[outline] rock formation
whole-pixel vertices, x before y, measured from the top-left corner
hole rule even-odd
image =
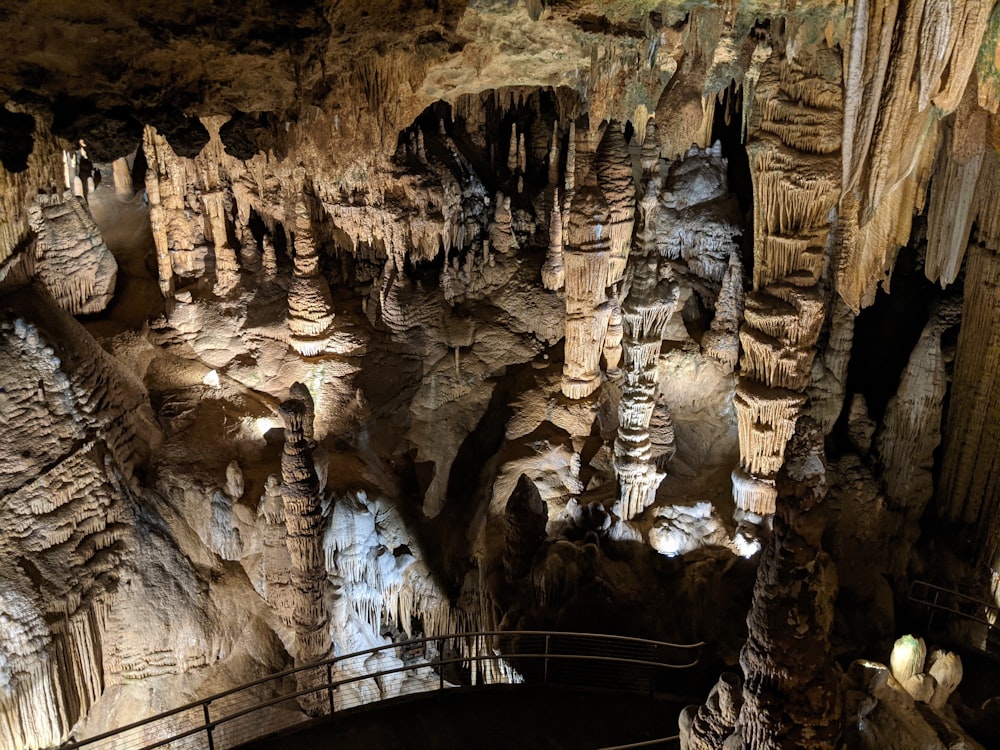
[[[38,197],[29,211],[30,224],[37,237],[35,256],[32,263],[35,278],[47,289],[62,307],[72,314],[94,314],[106,309],[114,294],[118,268],[116,260],[103,241],[100,232],[84,203],[78,198],[65,194],[61,197]]]
[[[740,430],[740,467],[733,475],[734,499],[739,510],[762,515],[773,513],[776,494],[774,479],[783,461],[784,447],[793,432],[809,379],[824,313],[822,297],[816,287],[823,267],[830,228],[830,216],[839,195],[840,61],[836,51],[822,48],[808,60],[791,61],[774,54],[763,67],[756,89],[747,147],[754,180],[754,291],[747,297],[744,322],[739,334],[742,347],[740,382],[735,400]]]
[[[748,638],[739,657],[743,672],[742,701],[733,696],[739,680],[732,675],[723,675],[705,706],[686,708],[681,720],[682,747],[813,748],[838,748],[843,726],[843,711],[840,681],[832,656],[830,638],[838,579],[830,557],[819,547],[824,525],[817,507],[825,497],[826,479],[821,432],[812,420],[802,419],[788,446],[787,461],[778,479],[778,509],[773,530],[761,554],[753,601],[747,620]]]
[[[320,505],[319,486],[309,447],[304,434],[305,406],[301,401],[291,400],[281,403],[280,414],[286,430],[281,465],[282,482],[281,491],[287,536],[287,544],[291,562],[291,585],[294,592],[294,607],[292,621],[295,632],[294,655],[299,663],[307,663],[321,659],[329,653],[331,645],[324,602],[324,590],[326,578],[322,539],[323,518]]]
[[[900,681],[875,663],[898,635],[897,613],[915,628],[924,612],[905,600],[916,577],[991,604],[1000,594],[997,288],[1000,283],[1000,12],[985,0],[829,3],[481,2],[208,6],[195,12],[153,1],[136,7],[25,2],[0,11],[0,32],[12,53],[0,59],[0,728],[0,746],[41,747],[91,735],[311,659],[462,629],[606,629],[674,641],[705,641],[710,663],[742,667],[681,723],[687,747],[834,746],[880,747],[998,742],[953,657],[938,653]],[[411,660],[390,650],[342,667],[359,681],[334,698],[337,705],[391,697],[440,675],[364,676]],[[931,622],[972,645],[976,622],[941,612]],[[839,687],[830,651],[857,661]],[[832,559],[842,584],[833,603]],[[513,674],[491,666],[486,681]]]
[[[601,385],[600,360],[612,310],[607,294],[612,264],[610,239],[607,227],[610,217],[608,203],[595,178],[592,174],[586,184],[574,195],[564,253],[566,304],[566,338],[562,390],[564,395],[572,399],[584,398],[592,393]]]
[[[615,469],[620,487],[620,496],[614,511],[622,520],[631,520],[653,502],[655,492],[663,478],[654,465],[649,427],[652,419],[659,376],[658,361],[667,323],[675,312],[679,296],[679,288],[674,280],[660,276],[656,237],[659,179],[656,175],[658,156],[648,158],[651,169],[644,169],[643,181],[644,197],[640,202],[638,227],[629,262],[633,270],[628,294],[622,306],[624,329],[624,383],[618,411],[618,432],[614,447]],[[650,126],[646,133],[647,142],[655,143],[655,128]]]

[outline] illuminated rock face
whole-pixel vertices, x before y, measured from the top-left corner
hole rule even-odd
[[[733,475],[736,508],[758,515],[774,513],[776,496],[774,480],[783,462],[784,447],[793,432],[812,370],[816,342],[824,321],[825,303],[817,286],[825,261],[831,228],[830,217],[839,196],[840,59],[834,50],[821,50],[807,61],[790,62],[774,54],[763,66],[756,88],[747,146],[754,186],[754,290],[747,297],[741,330],[740,382],[735,401],[740,433],[740,467]]]
[[[118,267],[114,257],[105,245],[89,211],[81,199],[66,194],[60,198],[38,197],[29,212],[31,228],[37,236],[36,256],[32,262],[35,277],[53,296],[62,307],[73,315],[99,313],[107,307],[114,293]]]
[[[658,638],[709,641],[744,674],[726,678],[682,727],[688,747],[832,746],[841,717],[827,640],[864,653],[893,637],[893,594],[902,597],[915,569],[986,598],[1000,593],[997,403],[1000,168],[996,39],[1000,18],[985,2],[733,4],[565,3],[384,3],[373,13],[352,2],[290,10],[269,0],[185,29],[184,9],[153,0],[104,20],[102,7],[30,3],[0,15],[0,34],[26,57],[0,60],[0,553],[0,746],[43,746],[90,734],[307,660],[450,630],[619,624]],[[958,679],[956,661],[943,654],[896,689],[880,671],[846,697],[848,730],[865,723],[893,740],[935,734],[913,702],[938,710]],[[816,539],[821,474],[830,485],[825,543],[844,589],[831,618],[832,565]],[[400,680],[361,681],[351,699],[397,696]],[[941,519],[971,541],[960,549],[930,519]],[[399,666],[404,654],[364,668]],[[134,628],[141,615],[157,641]],[[813,601],[794,599],[796,581]]]

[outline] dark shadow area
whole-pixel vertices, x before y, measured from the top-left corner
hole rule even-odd
[[[35,125],[34,118],[28,114],[13,112],[0,107],[0,162],[8,172],[17,173],[27,169],[28,158],[33,150]]]
[[[179,156],[189,158],[195,158],[209,141],[209,135],[204,126],[198,118],[188,116],[179,111],[168,110],[162,113],[151,114],[148,118],[149,124],[156,128],[157,132],[165,138],[175,153]]]
[[[848,372],[845,404],[850,404],[854,393],[861,393],[865,398],[871,418],[879,425],[889,400],[897,390],[902,372],[928,318],[931,305],[939,297],[939,290],[925,276],[916,251],[911,247],[900,250],[892,274],[890,295],[879,287],[874,303],[860,313],[855,322],[855,333]]]
[[[100,108],[95,97],[86,98],[64,95],[59,95],[52,104],[53,116],[52,133],[75,143],[81,139],[85,140],[89,158],[95,162],[105,163],[127,155],[135,149],[135,144],[142,139],[143,125],[133,114],[132,109],[123,107]]]
[[[502,750],[539,750],[563,748],[598,748],[674,736],[677,732],[677,716],[686,703],[645,695],[574,691],[510,686],[494,686],[459,692],[454,689],[395,701],[368,709],[314,722],[299,731],[291,731],[241,746],[241,750],[267,750],[293,747],[297,750],[371,750],[443,750],[475,748]]]
[[[744,144],[742,129],[743,105],[743,88],[731,84],[724,94],[723,103],[715,107],[711,140],[713,144],[717,141],[721,143],[723,157],[727,158],[729,190],[737,198],[744,221],[745,228],[740,241],[741,257],[745,270],[745,278],[752,278],[754,263],[753,247],[754,227],[753,202],[753,187],[748,155]]]
[[[258,153],[265,153],[272,148],[280,159],[285,154],[282,144],[284,139],[279,137],[279,132],[273,116],[269,113],[248,113],[236,111],[229,120],[220,129],[220,137],[227,153],[241,160],[248,160]]]

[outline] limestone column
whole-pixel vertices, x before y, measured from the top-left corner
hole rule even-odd
[[[607,230],[609,215],[608,205],[595,177],[592,173],[573,201],[564,254],[566,301],[567,310],[564,365],[561,389],[564,395],[572,399],[584,398],[597,390],[601,382],[600,358],[612,311],[607,295],[611,258],[611,248]]]
[[[214,246],[216,282],[214,289],[214,294],[221,297],[227,295],[239,283],[239,267],[235,251],[229,243],[226,222],[226,196],[221,190],[202,194],[202,199],[208,219],[210,238]]]
[[[756,89],[747,147],[754,187],[754,288],[745,301],[744,322],[739,334],[742,351],[739,380],[735,397],[740,445],[740,467],[733,472],[733,494],[738,513],[765,516],[774,513],[776,496],[775,478],[784,460],[784,450],[805,400],[818,338],[824,319],[824,303],[817,286],[824,265],[833,212],[840,194],[840,133],[842,128],[841,63],[838,51],[823,47],[814,55],[790,60],[773,56],[763,67]]]
[[[944,457],[938,491],[940,514],[946,519],[965,524],[976,530],[976,553],[980,560],[993,569],[995,585],[1000,588],[1000,530],[1000,255],[977,243],[968,248],[963,309],[944,442]]]

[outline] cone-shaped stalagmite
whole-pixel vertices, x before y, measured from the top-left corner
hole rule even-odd
[[[542,499],[536,486],[527,476],[522,474],[507,503],[504,514],[505,534],[505,552],[503,560],[505,575],[508,581],[512,582],[530,572],[534,556],[546,538],[547,507]]]
[[[324,350],[329,339],[334,318],[330,288],[319,267],[319,258],[313,239],[308,210],[304,202],[300,201],[295,204],[294,273],[288,296],[289,312],[287,322],[290,332],[289,344],[303,356],[315,356]]]
[[[295,633],[294,655],[298,663],[305,663],[321,659],[329,653],[331,644],[324,604],[324,586],[326,579],[325,561],[322,543],[322,516],[320,491],[309,445],[304,434],[306,407],[302,401],[292,399],[282,403],[279,412],[285,427],[285,438],[281,464],[282,483],[281,488],[287,532],[287,543],[291,561],[291,583],[294,593],[293,625]]]
[[[656,402],[659,356],[666,326],[676,309],[679,297],[679,286],[671,280],[660,279],[655,241],[659,180],[652,170],[656,160],[644,157],[644,174],[646,193],[639,206],[639,224],[629,262],[633,269],[630,291],[622,306],[624,363],[624,384],[619,405],[619,430],[614,446],[614,464],[619,483],[620,493],[614,512],[624,520],[632,519],[652,503],[656,490],[665,475],[658,472],[653,460],[651,438],[649,428]],[[644,147],[656,143],[655,132],[648,132]],[[651,169],[645,169],[647,159]]]

